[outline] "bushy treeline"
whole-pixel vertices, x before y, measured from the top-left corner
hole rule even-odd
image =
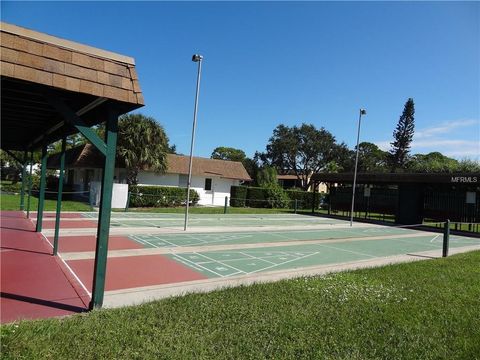
[[[279,187],[258,187],[232,186],[231,191],[230,206],[235,207],[273,208],[294,208],[296,199],[298,209],[311,209],[314,201],[315,201],[314,206],[318,208],[324,196],[323,194],[296,190],[285,190]]]

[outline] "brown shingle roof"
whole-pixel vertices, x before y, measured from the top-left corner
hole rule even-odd
[[[283,175],[277,175],[277,179],[280,180],[295,180],[299,178],[295,175],[285,174],[287,175],[281,174]]]
[[[139,105],[145,104],[140,88],[134,62],[132,58],[59,38],[13,25],[0,22],[0,70],[2,76],[28,81],[64,90],[68,90]]]
[[[207,176],[218,177],[248,181],[252,180],[241,162],[212,159],[198,157],[194,157],[192,167],[192,175],[197,176]],[[87,144],[67,150],[66,153],[66,167],[102,168],[103,162],[103,156],[92,144]],[[167,154],[167,173],[176,174],[188,174],[189,161],[189,157],[181,155]],[[48,158],[47,168],[59,168],[59,154],[54,154]],[[123,163],[121,159],[117,158],[116,167],[121,167]]]
[[[238,180],[251,181],[251,179],[246,170],[241,162],[230,161],[197,157],[194,156],[192,166],[192,175],[199,176],[218,176],[223,178],[238,179]],[[167,154],[168,168],[167,173],[188,174],[189,162],[189,156],[185,156],[172,154]]]

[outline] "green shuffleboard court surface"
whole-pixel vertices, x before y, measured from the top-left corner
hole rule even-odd
[[[145,247],[150,248],[168,247],[201,246],[239,244],[273,243],[280,242],[310,240],[332,240],[353,238],[382,237],[400,235],[404,236],[413,235],[428,237],[429,240],[434,237],[441,237],[441,234],[435,234],[413,230],[406,228],[391,227],[347,228],[322,229],[289,231],[288,230],[280,231],[224,232],[204,233],[181,233],[159,234],[132,234],[128,237],[140,243]]]
[[[242,227],[261,226],[276,226],[323,225],[346,224],[346,221],[319,217],[294,214],[189,214],[189,226],[206,226],[210,227],[221,226],[238,226]],[[111,218],[111,227],[156,227],[158,228],[183,226],[184,220],[184,214],[178,213],[129,213],[113,212]],[[83,213],[82,216],[91,219],[96,219],[99,214],[93,213]]]
[[[391,238],[379,240],[371,240],[336,242],[317,244],[295,245],[280,247],[267,247],[259,249],[249,249],[171,254],[167,256],[211,278],[250,274],[263,272],[292,269],[371,259],[388,256],[435,250],[441,251],[443,238],[435,236],[416,236],[405,238]],[[480,239],[455,236],[450,237],[450,247],[454,248],[472,245],[480,245]]]

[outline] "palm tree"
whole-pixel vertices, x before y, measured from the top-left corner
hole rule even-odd
[[[167,166],[167,162],[166,155],[169,148],[168,144],[169,140],[162,126],[153,118],[138,113],[136,114],[128,114],[119,118],[119,125],[117,147],[117,154],[118,158],[123,160],[127,171],[127,182],[131,185],[136,185],[138,181],[137,177],[140,170],[147,169],[159,173],[165,173]]]

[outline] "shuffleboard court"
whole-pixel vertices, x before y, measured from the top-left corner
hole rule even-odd
[[[209,277],[227,277],[237,275],[244,275],[269,271],[274,271],[356,261],[405,254],[411,254],[434,250],[440,250],[442,246],[441,238],[435,237],[416,236],[405,238],[392,238],[380,240],[350,241],[343,242],[285,246],[286,247],[267,247],[260,249],[248,249],[225,251],[182,253],[167,255],[171,258]],[[454,236],[451,240],[450,246],[454,248],[475,245],[480,245],[480,240],[471,238]]]
[[[315,216],[310,216],[291,214],[267,215],[260,214],[258,215],[246,215],[240,214],[236,215],[222,214],[218,215],[200,214],[193,214],[189,216],[189,226],[239,226],[243,227],[256,226],[293,226],[310,225],[342,224],[346,222],[340,220],[323,218]],[[127,218],[117,214],[111,221],[111,227],[171,227],[182,226],[184,221],[184,214],[150,214],[155,216],[144,217],[145,214],[136,214],[133,217],[131,213]]]
[[[309,274],[316,274],[359,266],[375,266],[395,262],[417,260],[442,256],[443,233],[430,227],[429,231],[423,226],[389,226],[365,223],[354,223],[352,228],[348,221],[300,214],[191,214],[188,231],[183,231],[184,214],[175,213],[135,213],[113,212],[112,216],[108,252],[105,301],[108,306],[120,306],[191,291],[204,291],[231,285],[246,284],[257,281],[270,281]],[[87,293],[91,294],[96,241],[95,228],[85,228],[98,222],[98,214],[90,212],[73,214],[63,218],[59,241],[60,256]],[[452,235],[449,240],[452,251],[468,251],[480,249],[480,238]],[[53,219],[48,215],[44,220],[44,236],[53,243]]]
[[[250,232],[200,233],[194,233],[146,234],[130,234],[129,238],[138,242],[148,248],[193,246],[204,246],[234,244],[248,244],[299,241],[331,240],[357,238],[399,236],[422,236],[430,238],[440,236],[437,233],[425,232],[414,230],[408,228],[390,227],[380,227],[376,226],[368,228],[343,228],[311,230],[255,231]]]

